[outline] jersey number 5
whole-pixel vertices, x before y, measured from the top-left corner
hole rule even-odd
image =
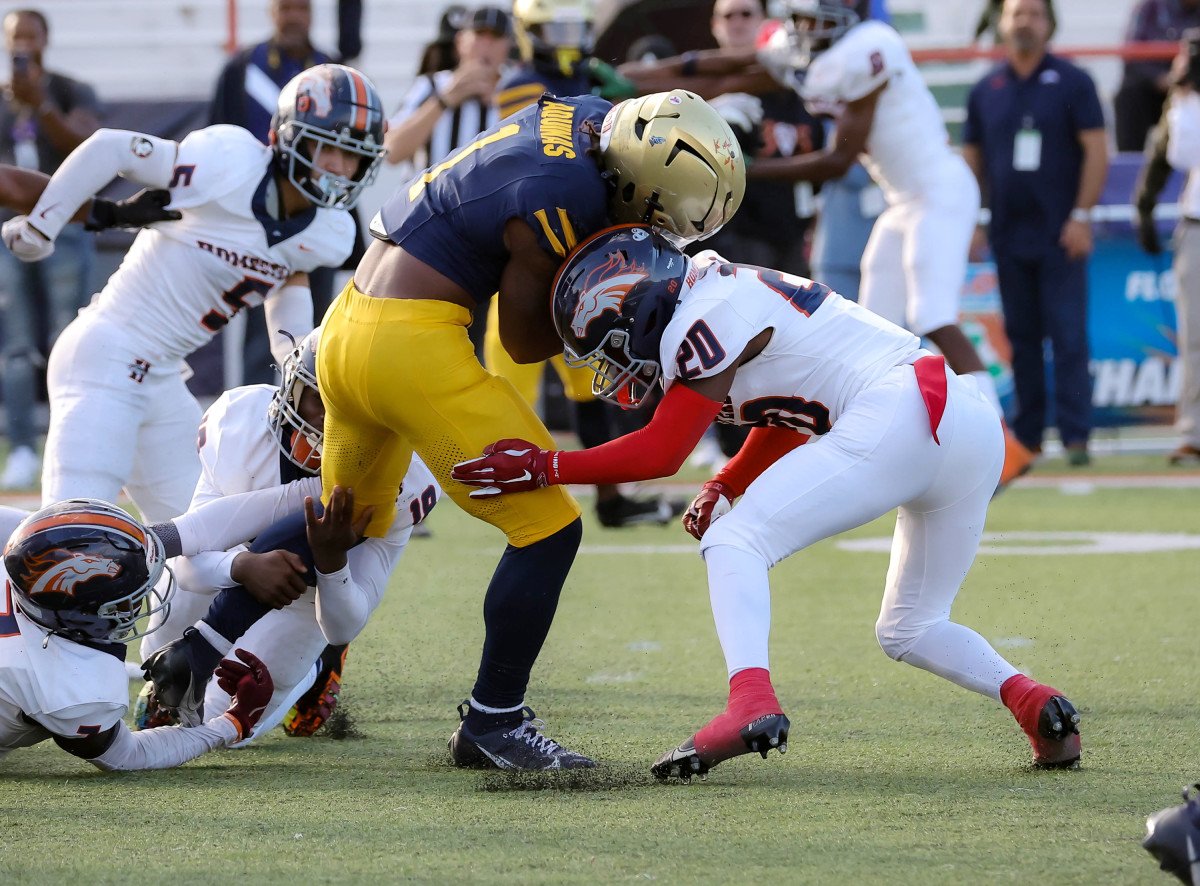
[[[214,332],[219,330],[228,323],[230,318],[240,310],[250,307],[244,300],[245,296],[256,293],[265,298],[272,288],[272,283],[246,276],[240,282],[222,295],[222,300],[232,308],[231,312],[227,315],[216,309],[212,310],[201,319],[201,324],[207,329]]]

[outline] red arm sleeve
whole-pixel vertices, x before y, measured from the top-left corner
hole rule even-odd
[[[659,405],[654,417],[645,428],[591,449],[579,451],[562,451],[550,454],[550,465],[554,483],[611,484],[653,479],[672,475],[677,472],[720,410],[722,404],[711,400],[680,384],[674,384]]]
[[[714,478],[728,486],[738,496],[744,493],[747,487],[767,468],[784,455],[808,441],[808,436],[788,428],[774,427],[757,427],[752,429],[741,449]]]

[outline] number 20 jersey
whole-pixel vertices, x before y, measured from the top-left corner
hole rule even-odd
[[[522,220],[531,228],[544,252],[561,260],[580,241],[612,223],[608,219],[608,190],[597,159],[589,153],[593,141],[587,123],[598,133],[611,103],[595,97],[543,98],[481,134],[478,139],[406,184],[385,203],[369,227],[373,236],[393,243],[458,284],[479,302],[496,293],[509,256],[504,244],[504,227],[510,219]]]
[[[181,220],[159,223],[140,232],[118,270],[92,302],[92,308],[121,323],[147,346],[147,358],[167,363],[183,358],[207,342],[238,310],[258,306],[292,274],[344,263],[352,248],[355,237],[352,217],[346,211],[312,207],[289,219],[274,220],[267,213],[268,190],[272,189],[272,150],[239,126],[218,125],[192,132],[179,143],[142,135],[133,138],[130,149],[145,161],[138,179],[150,186],[170,188],[170,208],[182,211]]]
[[[718,422],[740,425],[788,427],[811,436],[827,433],[856,395],[897,365],[911,363],[924,354],[916,337],[814,281],[754,266],[730,264],[711,250],[696,255],[690,275],[696,280],[687,288],[661,338],[660,355],[665,383],[714,376],[736,362],[752,339],[766,329],[773,331],[765,350],[738,369]]]

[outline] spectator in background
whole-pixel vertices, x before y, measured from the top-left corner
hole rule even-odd
[[[1105,182],[1108,161],[1103,116],[1093,81],[1082,69],[1046,51],[1056,23],[1049,0],[1005,0],[999,30],[1008,56],[972,88],[968,99],[963,154],[991,200],[990,240],[996,263],[1007,334],[1012,344],[1017,410],[1011,426],[1021,444],[1039,453],[1046,422],[1045,338],[1053,347],[1056,419],[1071,466],[1088,464],[1087,444],[1091,426],[1091,382],[1088,363],[1087,316],[1087,258],[1093,248],[1089,216]]]
[[[10,451],[0,482],[4,488],[27,488],[36,484],[41,464],[35,450],[34,405],[36,387],[35,366],[45,367],[45,355],[59,334],[87,301],[93,243],[80,224],[71,224],[61,232],[54,255],[33,265],[19,262],[5,249],[0,262],[7,302],[4,312],[3,398],[7,413]],[[11,11],[4,19],[5,44],[12,61],[12,77],[0,106],[0,162],[53,174],[66,156],[98,127],[98,103],[92,87],[44,68],[43,52],[48,42],[48,23],[40,12],[28,9]],[[14,215],[6,212],[0,221]]]
[[[1142,151],[1149,131],[1160,118],[1167,93],[1171,84],[1169,60],[1157,61],[1126,61],[1119,90],[1114,98],[1114,110],[1117,151]],[[1134,10],[1126,35],[1126,42],[1179,40],[1186,28],[1200,26],[1200,0],[1140,0]]]
[[[424,48],[417,72],[418,76],[451,69],[457,66],[458,60],[455,45],[455,38],[468,11],[467,7],[453,3],[445,8],[441,17],[437,37]]]
[[[274,32],[269,39],[239,52],[228,61],[219,76],[211,112],[211,124],[227,123],[242,126],[266,144],[281,88],[306,68],[332,61],[330,57],[313,46],[310,39],[312,0],[271,0],[269,12]],[[244,320],[229,324],[222,337],[241,335],[244,372],[227,372],[224,387],[255,383],[273,383],[276,379],[267,332],[263,324]],[[322,317],[332,298],[334,268],[320,268],[309,273],[315,317]],[[348,263],[353,268],[364,248],[360,234]],[[218,342],[205,347],[222,347]],[[226,353],[233,344],[225,343]]]
[[[719,233],[704,244],[732,260],[776,269],[806,277],[811,274],[806,255],[806,241],[815,208],[812,185],[807,182],[795,183],[758,179],[749,181],[740,211]],[[749,155],[757,159],[807,153],[824,146],[824,128],[805,108],[801,97],[791,88],[780,88],[757,95],[761,108],[761,146]],[[747,49],[753,47],[759,30],[766,18],[762,0],[715,0],[710,27],[720,49]],[[721,99],[716,99],[713,106],[722,109]]]
[[[484,6],[466,14],[465,21],[454,37],[455,54],[458,60],[453,70],[443,70],[419,76],[390,120],[385,138],[387,163],[396,164],[411,160],[417,169],[434,165],[459,148],[469,144],[481,132],[499,121],[498,111],[491,98],[510,50],[508,14],[500,8]]]

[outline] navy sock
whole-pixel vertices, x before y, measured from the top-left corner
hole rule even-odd
[[[583,447],[588,449],[596,447],[612,440],[614,437],[609,408],[604,401],[597,399],[586,402],[572,402],[572,415],[575,425],[574,429]]]
[[[232,644],[256,622],[272,609],[255,598],[240,585],[220,591],[202,620]],[[316,573],[307,539],[304,513],[300,512],[283,518],[264,530],[249,547],[250,552],[259,553],[276,550],[288,550],[300,556],[308,570],[305,579],[309,586],[315,586]],[[189,657],[197,674],[207,679],[223,657],[198,632],[190,637]],[[319,502],[316,509],[320,512]]]
[[[485,638],[480,667],[472,696],[478,703],[491,708],[512,708],[522,705],[531,670],[551,626],[561,591],[582,537],[582,522],[578,519],[550,537],[521,548],[508,546],[493,576],[484,600]],[[467,716],[468,729],[477,733],[497,726],[519,723],[523,717],[520,711],[504,714],[488,714],[471,708]]]

